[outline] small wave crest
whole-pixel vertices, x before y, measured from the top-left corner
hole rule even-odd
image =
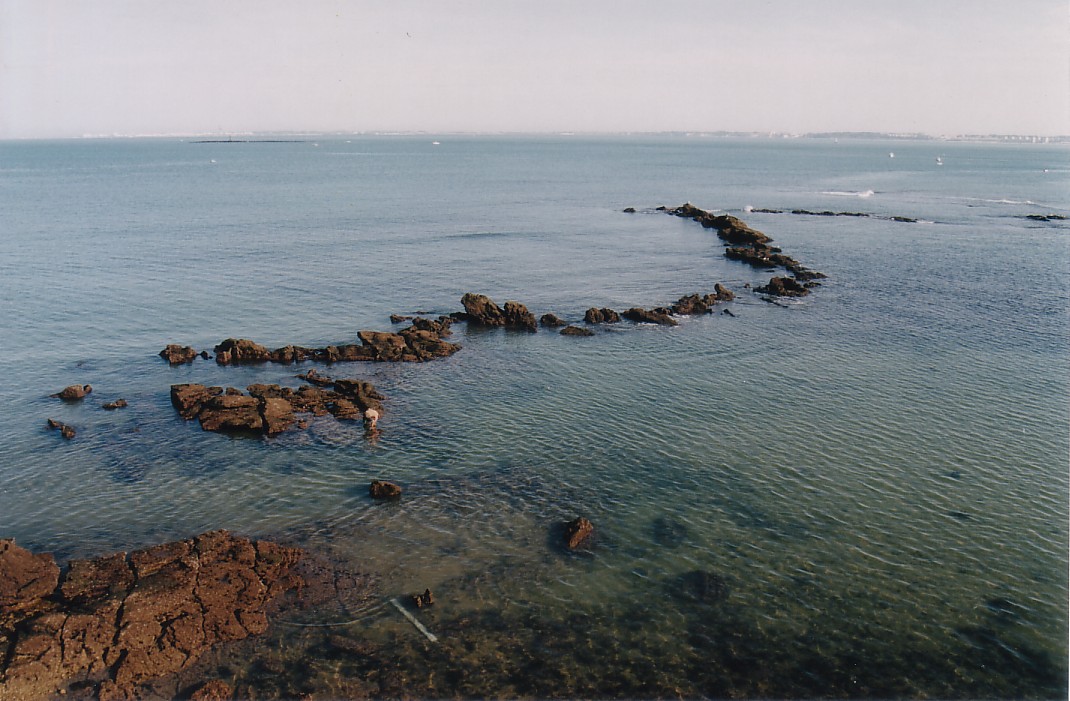
[[[825,195],[836,196],[867,198],[871,197],[875,194],[875,191],[870,189],[871,190],[859,191],[824,191],[821,193]]]

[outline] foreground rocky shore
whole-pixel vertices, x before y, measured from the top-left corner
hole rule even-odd
[[[32,554],[9,540],[0,540],[0,697],[8,701],[35,701],[73,690],[102,701],[137,698],[140,683],[184,670],[213,646],[265,633],[272,612],[285,594],[299,594],[308,583],[298,571],[301,551],[275,543],[245,539],[217,530],[190,539],[90,560],[74,560],[62,571],[50,554]]]

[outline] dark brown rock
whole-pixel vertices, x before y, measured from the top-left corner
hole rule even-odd
[[[222,387],[209,387],[199,384],[178,384],[171,386],[170,393],[172,404],[183,418],[188,419],[196,418],[207,400],[222,393]]]
[[[539,321],[540,325],[544,327],[554,328],[566,326],[566,322],[552,313],[547,313],[542,316]]]
[[[241,431],[258,433],[264,431],[264,422],[260,412],[260,399],[250,396],[226,393],[220,396],[211,397],[205,401],[197,417],[203,429],[207,431]]]
[[[396,324],[403,323],[407,321],[411,321],[413,318],[412,316],[393,314],[389,316],[391,323]]]
[[[621,319],[619,314],[613,310],[608,308],[594,308],[592,307],[585,312],[585,322],[590,324],[607,323],[618,323]]]
[[[587,518],[579,517],[565,524],[564,535],[564,541],[566,546],[569,550],[573,550],[583,545],[592,534],[594,530],[593,525]]]
[[[124,399],[120,398],[112,402],[102,404],[102,408],[108,410],[113,410],[128,407],[128,402]]]
[[[430,606],[435,603],[433,595],[430,589],[425,589],[424,593],[411,595],[411,601],[416,608],[421,608]]]
[[[572,325],[564,327],[560,332],[561,335],[586,337],[595,335],[594,332],[589,329]]]
[[[292,405],[284,399],[271,397],[260,399],[259,409],[264,432],[268,435],[274,435],[289,429],[296,421]]]
[[[809,294],[809,290],[793,278],[781,277],[773,277],[766,286],[756,288],[757,292],[774,296],[799,297]]]
[[[249,364],[262,363],[271,360],[271,352],[265,347],[247,339],[235,339],[231,338],[223,341],[214,348],[216,355],[215,360],[219,365]]]
[[[59,398],[65,401],[75,401],[83,399],[87,395],[92,392],[92,387],[88,384],[84,385],[74,385],[66,387],[61,391],[51,396]]]
[[[70,440],[76,436],[76,428],[51,418],[47,420],[47,427],[52,430],[59,430],[63,438]]]
[[[169,344],[158,354],[172,365],[177,365],[191,363],[199,354],[191,347],[178,344]]]
[[[628,207],[623,210],[624,213],[636,213],[636,209],[633,207]]]
[[[725,287],[720,283],[716,283],[714,293],[716,301],[723,302],[731,301],[735,299],[735,295],[732,291]]]
[[[670,326],[675,326],[679,323],[666,313],[658,310],[647,310],[636,307],[628,310],[622,313],[622,317],[638,323],[649,323]]]
[[[369,489],[369,495],[374,499],[386,500],[387,499],[396,499],[400,497],[402,493],[401,487],[390,482],[377,480],[371,483]]]
[[[466,293],[461,300],[470,323],[486,326],[512,328],[530,331],[538,329],[534,315],[530,313],[524,305],[515,301],[506,301],[503,309],[483,294]]]

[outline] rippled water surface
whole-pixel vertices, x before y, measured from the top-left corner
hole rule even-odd
[[[1029,219],[1029,215],[1069,215],[1070,153],[1064,147],[926,142],[593,138],[332,137],[293,143],[199,143],[159,140],[0,143],[0,327],[6,381],[0,389],[0,535],[65,559],[139,547],[216,528],[296,543],[376,579],[374,595],[280,621],[268,639],[210,663],[263,697],[365,695],[587,697],[805,696],[1060,697],[1066,692],[1070,221]],[[421,365],[339,364],[320,372],[370,380],[387,397],[379,440],[327,416],[300,430],[263,440],[209,434],[179,418],[168,402],[171,383],[299,385],[294,366],[220,367],[206,360],[173,369],[155,355],[169,342],[207,349],[227,337],[247,337],[271,347],[352,342],[359,329],[388,330],[390,313],[450,314],[469,290],[580,322],[587,307],[659,306],[721,282],[738,294],[728,314],[686,318],[675,328],[618,323],[585,338],[454,327],[457,355]],[[804,300],[773,304],[751,291],[771,275],[728,260],[712,232],[653,209],[686,201],[740,216],[827,280]],[[438,603],[417,615],[440,639],[431,644],[388,602],[428,587]],[[596,524],[591,547],[568,554],[557,545],[561,523],[581,514]],[[400,503],[373,504],[366,486],[380,477],[404,486]],[[66,405],[47,395],[75,382],[95,387],[84,403]],[[44,428],[51,416],[79,429],[71,442]],[[792,209],[867,213],[869,217],[807,216]],[[109,413],[100,404],[122,396],[130,407]]]

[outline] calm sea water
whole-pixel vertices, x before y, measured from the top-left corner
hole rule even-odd
[[[130,549],[218,528],[300,544],[379,581],[373,604],[339,605],[276,626],[265,648],[289,651],[282,667],[226,662],[229,675],[269,698],[310,690],[324,697],[401,692],[419,696],[818,696],[1065,697],[1067,674],[1070,222],[1029,220],[1028,215],[1070,215],[1070,150],[1062,146],[912,142],[610,137],[392,137],[326,137],[294,143],[195,143],[176,139],[0,143],[0,437],[0,535],[64,559]],[[454,328],[461,353],[421,365],[342,364],[320,371],[371,380],[388,398],[379,441],[329,418],[271,440],[229,439],[180,420],[168,402],[170,384],[188,382],[244,387],[258,381],[298,386],[295,367],[220,368],[207,361],[173,369],[155,355],[169,342],[208,349],[226,337],[248,337],[270,347],[353,342],[359,329],[390,330],[390,313],[450,313],[469,290],[579,322],[586,307],[660,306],[720,282],[737,292],[733,314],[688,319],[671,329],[623,323],[586,338]],[[724,258],[722,243],[695,223],[652,211],[685,202],[738,215],[828,280],[805,300],[772,305],[749,290],[770,276]],[[431,645],[387,601],[428,586],[439,602],[421,617],[441,638]],[[581,555],[565,555],[551,543],[554,526],[581,514],[595,522],[597,541]],[[378,477],[404,485],[403,501],[382,506],[367,499],[367,484]],[[869,218],[757,213],[751,207],[866,212]],[[95,389],[81,404],[63,404],[48,395],[76,382]],[[337,636],[371,643],[377,653],[354,659]],[[71,442],[44,428],[49,417],[78,427]],[[99,406],[120,396],[131,406],[111,413]]]

